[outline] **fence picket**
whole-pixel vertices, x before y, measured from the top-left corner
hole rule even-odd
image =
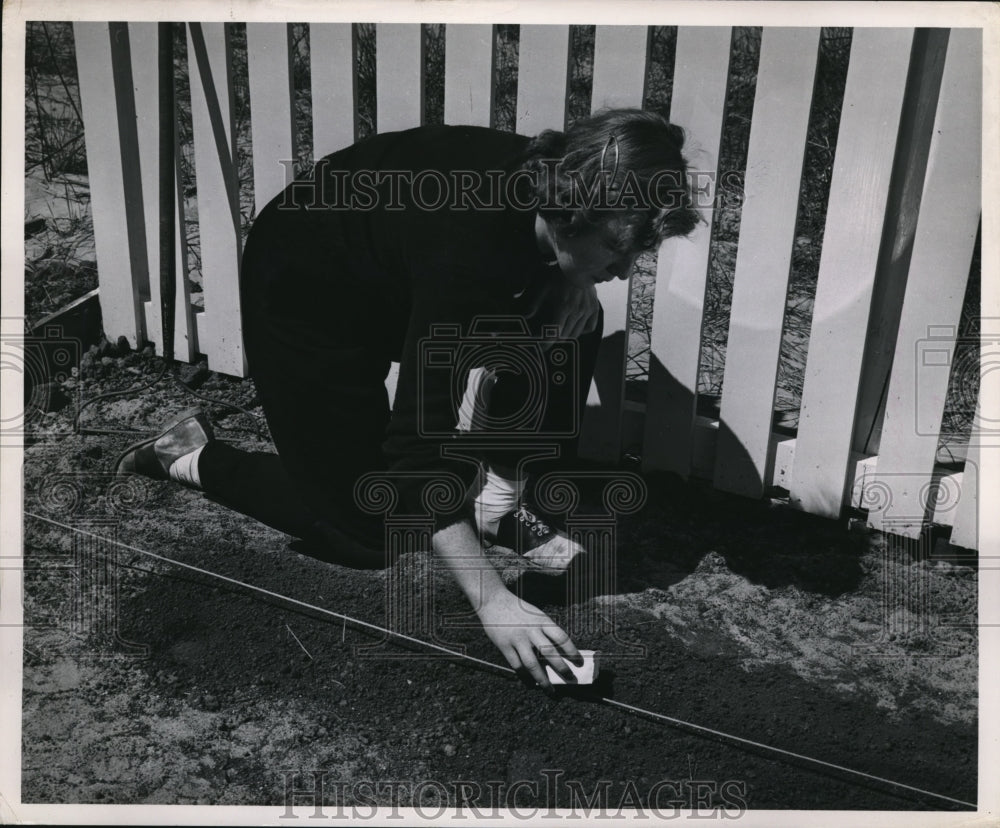
[[[650,352],[647,409],[643,453],[643,468],[670,470],[685,476],[691,473],[691,446],[695,417],[700,347],[718,162],[724,118],[732,29],[719,27],[683,27],[678,30],[670,121],[684,126],[688,136],[685,150],[697,188],[696,205],[706,223],[697,227],[687,240],[671,239],[661,245],[658,256]]]
[[[978,516],[979,496],[979,480],[981,472],[981,454],[978,436],[974,433],[969,445],[967,457],[962,474],[961,486],[958,502],[954,514],[954,519],[950,541],[952,545],[970,549],[980,549]],[[980,423],[980,402],[976,407],[974,423]]]
[[[581,427],[580,454],[589,458],[614,462],[621,457],[622,429],[631,281],[631,277],[626,281],[616,280],[598,285],[597,292],[604,311],[604,337],[598,356],[594,381]],[[592,112],[605,108],[640,107],[642,103],[648,56],[649,28],[636,26],[598,26],[595,35],[592,98]]]
[[[135,98],[139,171],[141,179],[149,285],[144,304],[144,328],[147,340],[157,344],[159,352],[163,353],[164,341],[160,291],[159,208],[159,136],[158,63],[148,57],[158,51],[158,23],[129,23],[128,27]],[[195,356],[196,348],[192,332],[192,320],[186,261],[186,241],[179,229],[175,232],[176,260],[173,358],[190,362]],[[177,124],[175,115],[173,121],[175,170],[174,189],[179,190],[180,156],[177,139]],[[174,228],[183,228],[182,201],[175,195]]]
[[[742,210],[725,366],[714,480],[716,488],[759,498],[768,482],[772,416],[807,132],[819,47],[820,29],[768,28],[763,32],[744,186],[745,201]]]
[[[376,25],[376,104],[377,132],[382,133],[420,126],[423,121],[423,80],[424,70],[422,30],[419,24],[380,24]]]
[[[913,52],[902,110],[900,133],[896,151],[879,262],[877,269],[857,406],[857,420],[854,431],[853,450],[868,456],[878,455],[888,385],[899,331],[900,317],[911,260],[913,241],[927,169],[935,116],[949,39],[949,29],[918,29],[915,34]]]
[[[175,246],[176,250],[175,301],[175,327],[173,346],[174,359],[187,362],[193,362],[200,351],[197,339],[194,314],[190,299],[190,291],[186,220],[184,209],[184,189],[181,174],[181,151],[178,122],[175,118],[173,133],[175,165],[175,176],[174,180],[175,192]],[[160,275],[158,266],[152,279],[154,297],[159,294]]]
[[[142,211],[141,177],[138,165],[121,163],[123,158],[137,158],[139,153],[128,34],[124,23],[75,22],[73,26],[86,147],[95,241],[104,331],[112,341],[123,334],[134,348],[142,340],[144,326],[143,295],[148,295],[148,274],[147,249]]]
[[[449,124],[469,124],[488,127],[492,125],[492,109],[495,79],[495,45],[496,27],[492,25],[450,24],[446,25],[444,121]]]
[[[563,130],[565,125],[568,91],[569,65],[569,25],[521,25],[519,36],[517,107],[516,126],[518,132],[525,135],[535,135],[545,129]]]
[[[931,483],[953,359],[937,358],[953,353],[982,206],[980,193],[982,33],[971,29],[956,29],[951,32],[935,117],[927,174],[925,179],[889,385],[876,478],[889,484],[893,492],[894,532],[912,537],[919,535],[926,517],[958,504],[938,501],[936,511],[927,507],[927,491]],[[872,526],[881,529],[881,513],[874,514]]]
[[[188,25],[188,49],[202,273],[205,309],[197,318],[199,348],[207,355],[210,369],[231,375],[246,376],[243,348],[239,299],[239,264],[242,246],[238,172],[236,158],[232,69],[233,59],[227,23],[193,23]]]
[[[335,23],[322,23],[309,26],[311,88],[314,161],[353,144],[357,135],[357,84],[356,43],[354,28],[351,24]]]
[[[834,518],[840,514],[845,492],[865,343],[892,168],[913,37],[913,29],[858,29],[854,32],[831,187],[803,390],[790,501],[797,509]]]
[[[292,71],[292,28],[290,24],[276,23],[248,23],[246,27],[248,76],[252,116],[255,108],[259,112],[266,112],[266,117],[251,117],[254,197],[255,210],[258,214],[270,200],[284,189],[293,177],[293,165],[296,158],[296,131]]]

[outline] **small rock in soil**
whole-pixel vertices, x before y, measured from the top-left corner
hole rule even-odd
[[[209,370],[206,363],[200,362],[194,365],[186,364],[180,366],[178,374],[181,381],[191,389],[197,389],[205,383],[209,376]]]
[[[442,750],[445,755],[449,757],[453,757],[456,753],[456,749],[454,745],[448,743],[443,746]]]

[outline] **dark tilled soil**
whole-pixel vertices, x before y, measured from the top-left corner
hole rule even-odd
[[[141,384],[153,375],[150,358],[106,351],[106,357],[85,359],[85,373],[63,388],[71,403],[32,418],[25,463],[25,511],[82,530],[75,533],[33,516],[25,519],[26,607],[22,797],[25,802],[200,803],[284,806],[287,788],[309,788],[320,771],[327,801],[432,806],[465,798],[479,809],[573,807],[597,791],[596,809],[640,806],[775,809],[959,809],[963,806],[608,705],[600,697],[973,803],[977,792],[976,578],[973,567],[767,504],[749,504],[666,480],[650,479],[647,506],[618,520],[615,580],[599,596],[567,606],[567,583],[526,573],[513,554],[499,549],[493,557],[509,582],[567,626],[578,645],[602,652],[602,677],[595,690],[547,696],[502,672],[383,640],[349,622],[140,554],[144,550],[373,624],[401,623],[406,632],[499,663],[458,589],[426,553],[405,554],[392,570],[358,572],[290,551],[287,537],[173,483],[108,478],[108,468],[132,434],[73,434],[73,406],[102,392]],[[193,401],[175,386],[165,383],[86,408],[80,422],[112,431],[145,430]],[[259,417],[252,385],[188,368],[201,393],[247,406]],[[213,405],[219,434],[249,448],[268,446],[245,415]],[[115,538],[134,550],[97,542],[84,532]],[[405,597],[412,611],[396,612]]]

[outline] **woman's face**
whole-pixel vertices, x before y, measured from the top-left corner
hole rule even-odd
[[[618,250],[620,234],[619,220],[612,219],[590,231],[574,236],[566,236],[556,227],[543,220],[546,237],[542,247],[555,260],[564,276],[572,283],[580,287],[585,287],[617,278],[628,279],[634,267],[638,251]]]

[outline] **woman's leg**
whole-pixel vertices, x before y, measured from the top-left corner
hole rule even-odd
[[[304,506],[278,455],[273,453],[244,451],[215,440],[206,445],[199,458],[198,467],[201,488],[208,494],[228,506],[290,535],[301,538],[309,533],[315,520],[313,513]]]
[[[384,530],[380,518],[364,513],[354,501],[354,485],[362,474],[384,468],[381,447],[390,411],[384,381],[390,362],[382,350],[373,313],[378,303],[356,294],[331,297],[329,260],[320,263],[297,257],[274,234],[258,233],[248,243],[242,278],[243,339],[248,363],[278,454],[244,452],[214,441],[202,451],[198,469],[204,491],[227,505],[305,541],[310,555],[333,557],[349,546],[354,565],[363,557],[375,566],[382,563]]]

